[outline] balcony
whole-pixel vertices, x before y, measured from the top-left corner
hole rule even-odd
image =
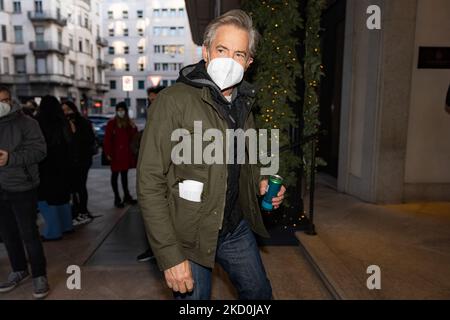
[[[73,84],[73,80],[69,77],[64,75],[52,74],[30,74],[28,79],[30,83],[45,83],[45,84],[49,83],[56,84],[62,86],[72,86]]]
[[[39,41],[35,42],[30,42],[30,49],[35,52],[54,52],[59,53],[65,55],[69,53],[69,47],[62,45],[61,43],[48,41]]]
[[[102,69],[106,69],[110,67],[110,63],[109,63],[106,61],[101,59],[97,59],[97,64],[98,68]]]
[[[0,74],[0,83],[5,84],[15,84],[16,82],[14,76],[9,74]]]
[[[93,81],[84,79],[82,80],[77,80],[76,86],[79,88],[84,89],[95,89],[95,86]]]
[[[67,19],[61,16],[61,15],[54,12],[48,11],[29,11],[28,14],[29,19],[34,23],[43,23],[41,22],[55,23],[62,27],[68,26],[67,25]]]
[[[95,86],[97,91],[102,92],[106,92],[110,90],[108,89],[110,89],[108,84],[104,83],[96,83]]]
[[[97,45],[104,47],[108,47],[108,40],[102,37],[97,37],[96,40]]]

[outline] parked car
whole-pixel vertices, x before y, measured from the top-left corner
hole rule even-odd
[[[87,117],[92,123],[93,124],[98,143],[101,147],[103,144],[107,122],[115,115],[91,115]]]

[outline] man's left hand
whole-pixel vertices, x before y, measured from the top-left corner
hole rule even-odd
[[[5,166],[8,162],[9,153],[7,151],[3,150],[0,149],[0,167],[1,167]]]
[[[282,186],[277,196],[272,199],[272,204],[274,207],[274,209],[278,209],[282,203],[284,199],[284,195],[286,191],[286,190],[285,186]],[[260,195],[264,195],[266,192],[268,185],[268,181],[269,180],[265,179],[261,181],[259,186],[260,188]]]

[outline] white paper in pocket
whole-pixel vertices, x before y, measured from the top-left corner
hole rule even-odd
[[[197,202],[201,202],[201,196],[203,189],[203,183],[197,181],[191,180],[184,180],[183,182],[179,183],[179,196],[184,199],[190,201]]]

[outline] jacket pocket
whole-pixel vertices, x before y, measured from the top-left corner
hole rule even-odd
[[[172,193],[174,204],[174,227],[177,234],[177,238],[181,243],[183,247],[193,248],[198,246],[198,236],[199,228],[201,217],[201,209],[203,205],[203,200],[200,202],[195,202],[184,199],[179,196],[179,188],[177,183],[172,189]]]

